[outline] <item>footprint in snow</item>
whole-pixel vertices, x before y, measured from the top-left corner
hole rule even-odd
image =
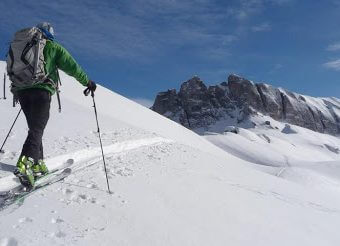
[[[115,170],[111,173],[115,174],[125,177],[129,176],[133,176],[133,170],[125,167],[124,168],[120,168],[116,170]]]
[[[32,221],[34,220],[28,217],[24,217],[22,218],[21,218],[17,221],[20,223],[34,222]]]
[[[97,201],[96,198],[93,197],[89,199],[90,202],[94,204],[98,202]]]
[[[68,195],[73,193],[74,191],[68,188],[64,189],[62,192],[64,193],[62,194]]]
[[[87,189],[88,188],[94,189],[99,187],[95,184],[93,183],[91,184],[86,185]]]
[[[66,163],[71,165],[72,164],[74,163],[74,159],[68,159],[66,162]]]
[[[67,234],[61,231],[58,232],[54,235],[59,238],[63,238],[66,237]]]
[[[18,244],[17,240],[16,239],[12,237],[8,238],[5,237],[5,238],[0,239],[0,246],[17,246]]]
[[[61,231],[56,232],[52,233],[49,235],[52,237],[63,238],[67,236],[67,234]]]
[[[12,151],[10,152],[2,151],[4,152],[0,152],[4,154],[3,156],[5,160],[7,158],[11,160],[18,158],[17,157],[17,152]]]
[[[63,222],[65,221],[59,218],[52,218],[51,221],[52,224],[58,224]]]
[[[79,197],[80,198],[84,200],[88,199],[86,198],[88,197],[84,194],[80,194]]]
[[[97,202],[96,198],[88,196],[89,195],[83,194],[81,194],[77,197],[81,198],[79,200],[92,203],[95,204],[93,203],[97,203]]]

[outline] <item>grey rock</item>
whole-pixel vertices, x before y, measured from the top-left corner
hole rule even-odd
[[[175,89],[172,89],[165,92],[158,93],[158,94],[154,103],[151,109],[163,115],[167,113],[168,112],[176,112],[181,110],[181,102],[177,94]]]
[[[239,133],[239,128],[235,126],[226,126],[224,130],[225,134],[227,132],[229,132],[237,134]]]
[[[257,89],[260,95],[262,103],[263,103],[264,112],[265,112],[274,119],[278,120],[282,118],[283,116],[283,111],[284,113],[282,102],[281,91],[278,89],[266,84],[262,83],[258,84],[256,84]]]
[[[237,106],[242,107],[248,112],[246,113],[254,113],[257,111],[264,111],[263,104],[261,97],[257,89],[256,85],[252,82],[246,79],[239,77],[236,75],[230,75],[228,78],[228,85],[230,92],[230,97],[236,102]]]
[[[281,132],[287,134],[295,134],[298,132],[290,127],[292,126],[288,124],[285,124],[285,127],[283,128]]]

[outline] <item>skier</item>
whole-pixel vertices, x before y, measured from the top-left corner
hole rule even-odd
[[[14,95],[18,100],[25,115],[28,126],[28,135],[22,149],[21,154],[17,162],[14,173],[20,180],[23,185],[30,188],[34,186],[34,183],[37,178],[48,173],[48,169],[44,161],[42,140],[43,134],[49,118],[49,112],[50,108],[51,96],[56,92],[59,79],[58,69],[62,70],[69,75],[72,76],[83,85],[93,92],[96,90],[96,83],[88,78],[86,74],[64,47],[54,41],[54,31],[52,26],[48,22],[44,22],[31,29],[40,33],[41,37],[39,40],[44,40],[44,45],[42,49],[42,64],[44,75],[34,82],[25,86],[15,86],[21,83],[14,83],[14,81],[20,82],[22,80],[22,73],[20,73],[23,69],[19,70],[20,72],[14,72],[13,64],[15,65],[23,61],[16,61],[16,59],[21,60],[29,52],[24,53],[28,44],[25,45],[24,51],[20,51],[20,55],[15,55],[15,50],[13,56],[13,49],[17,49],[12,41],[9,54],[11,59],[7,61],[7,68],[8,74],[12,82],[12,91]]]

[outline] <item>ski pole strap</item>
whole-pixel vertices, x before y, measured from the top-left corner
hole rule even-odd
[[[90,88],[86,88],[83,92],[85,96],[88,96],[90,93],[91,91],[91,96],[94,97],[94,90],[93,92]]]
[[[90,92],[90,89],[88,88],[86,88],[83,92],[85,96],[88,96]]]

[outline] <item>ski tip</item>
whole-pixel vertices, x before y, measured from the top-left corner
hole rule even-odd
[[[4,150],[0,150],[0,154],[4,154],[6,152]]]

